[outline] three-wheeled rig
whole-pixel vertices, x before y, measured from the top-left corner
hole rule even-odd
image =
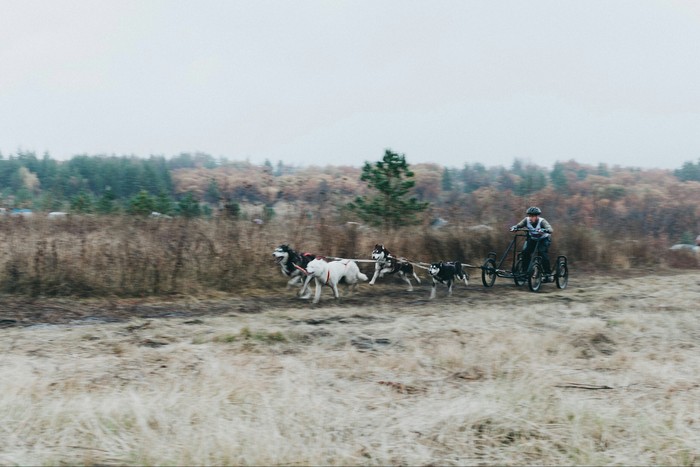
[[[515,229],[513,238],[499,260],[495,252],[490,252],[481,267],[482,277],[482,282],[485,287],[492,287],[497,277],[509,278],[514,280],[516,286],[520,286],[527,282],[530,290],[534,292],[539,291],[545,277],[541,256],[539,252],[539,241],[536,245],[528,265],[524,264],[523,252],[518,250],[519,237],[527,240],[527,229]],[[559,289],[564,289],[568,283],[568,265],[566,256],[561,255],[557,257],[552,275]],[[510,271],[503,269],[504,264],[512,252],[512,259]]]

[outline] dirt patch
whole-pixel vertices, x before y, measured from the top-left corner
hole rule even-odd
[[[360,307],[370,310],[375,307],[388,306],[398,309],[408,309],[440,304],[461,305],[465,307],[511,304],[515,307],[520,307],[533,300],[559,301],[569,307],[576,303],[596,300],[613,307],[632,298],[641,299],[650,296],[632,287],[636,281],[663,287],[661,282],[683,280],[698,275],[694,272],[666,273],[660,276],[643,271],[633,271],[628,274],[587,274],[583,277],[570,277],[568,288],[560,290],[553,284],[547,284],[535,295],[525,286],[516,287],[510,280],[500,278],[492,288],[483,287],[479,276],[474,273],[467,288],[456,284],[452,297],[447,297],[444,286],[438,286],[437,299],[429,300],[430,284],[425,282],[410,292],[406,292],[404,283],[390,278],[372,286],[361,284],[353,295],[341,288],[341,299],[334,300],[329,289],[324,287],[321,303],[317,304],[296,298],[294,290],[281,287],[265,291],[255,291],[260,295],[228,294],[207,298],[181,297],[136,299],[110,299],[30,298],[5,295],[0,298],[0,328],[46,324],[64,324],[86,322],[120,322],[138,318],[159,318],[217,316],[261,313],[274,309],[337,309]],[[591,346],[609,348],[611,343],[594,341]],[[333,316],[322,320],[334,320]],[[657,306],[672,306],[661,303]]]

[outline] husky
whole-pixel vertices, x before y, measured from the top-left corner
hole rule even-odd
[[[343,280],[348,286],[348,288],[354,291],[359,281],[367,281],[368,277],[360,271],[356,262],[349,260],[340,260],[328,262],[321,258],[317,258],[306,264],[306,272],[310,280],[312,277],[315,281],[315,295],[312,303],[319,303],[322,289],[325,284],[331,287],[335,298],[339,298],[338,284]]]
[[[310,296],[310,289],[308,295],[304,295],[311,279],[305,276],[305,269],[308,263],[313,260],[316,256],[309,253],[305,253],[301,254],[294,250],[286,244],[282,244],[275,249],[272,254],[276,262],[281,267],[281,271],[285,276],[290,278],[287,284],[287,289],[298,283],[302,285],[297,294],[302,298],[308,299]]]
[[[464,271],[460,262],[456,261],[454,262],[442,262],[432,263],[428,269],[428,272],[432,279],[432,287],[430,297],[431,300],[435,298],[436,294],[436,287],[438,282],[446,284],[448,291],[447,296],[451,296],[452,292],[453,283],[458,280],[464,282],[465,286],[468,286],[468,274]]]
[[[409,285],[408,291],[413,291],[413,286],[410,279],[411,275],[419,285],[421,282],[414,269],[413,265],[409,262],[403,259],[398,258],[393,255],[385,248],[383,244],[376,244],[370,258],[376,261],[375,266],[375,271],[373,276],[368,285],[373,285],[377,279],[382,277],[386,274],[398,273],[400,278],[404,280]]]

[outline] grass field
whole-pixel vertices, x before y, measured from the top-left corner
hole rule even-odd
[[[458,286],[450,299],[442,288],[431,302],[425,282],[410,294],[396,278],[382,279],[373,289],[364,283],[357,294],[334,302],[326,289],[318,307],[293,298],[293,291],[280,289],[275,297],[180,299],[167,302],[115,300],[93,301],[0,298],[0,415],[0,464],[5,465],[569,465],[700,465],[700,272],[672,274],[640,274],[624,277],[573,274],[565,291],[547,283],[537,295],[500,278],[494,287],[486,290],[475,276],[467,289]]]

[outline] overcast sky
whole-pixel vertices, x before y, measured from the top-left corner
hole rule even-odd
[[[439,0],[315,0],[0,0],[0,151],[6,157],[22,149],[64,160],[78,154],[155,155],[173,156],[183,152],[204,152],[218,158],[302,165],[356,165],[381,159],[386,147],[405,155],[409,163],[434,162],[453,168],[478,162],[488,166],[510,166],[515,158],[543,166],[573,159],[583,163],[671,169],[700,160],[700,1],[649,0],[453,1]]]

